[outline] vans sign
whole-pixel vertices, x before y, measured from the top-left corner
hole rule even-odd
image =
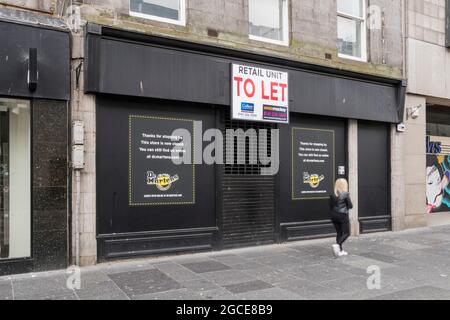
[[[232,119],[264,122],[281,123],[289,123],[288,73],[274,70],[236,64],[232,64]]]

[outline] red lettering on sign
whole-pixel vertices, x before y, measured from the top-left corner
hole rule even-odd
[[[278,97],[277,95],[278,91],[276,87],[278,86],[278,83],[275,82],[271,82],[271,100],[274,101],[278,101]]]
[[[236,77],[238,76],[234,77],[234,81],[236,81],[237,85],[237,96],[240,96],[241,95],[240,90],[240,85],[243,80],[243,78],[241,77]]]
[[[286,100],[286,94],[287,84],[284,84],[280,83],[279,85],[282,90],[282,101],[285,102]]]
[[[265,92],[265,86],[264,81],[261,81],[262,95],[262,99],[268,100],[270,99],[269,95],[266,95]]]
[[[255,94],[255,90],[256,90],[254,82],[250,79],[247,79],[244,83],[244,89],[245,93],[248,98],[252,98]],[[248,91],[248,88],[250,84],[251,90],[252,91]]]

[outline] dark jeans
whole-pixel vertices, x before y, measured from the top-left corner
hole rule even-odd
[[[337,234],[336,242],[340,247],[341,251],[342,250],[342,246],[345,241],[349,238],[350,234],[350,223],[348,215],[346,214],[337,213],[333,212],[331,216],[332,216],[332,221],[336,230]]]

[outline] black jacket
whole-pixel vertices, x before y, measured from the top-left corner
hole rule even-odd
[[[349,210],[353,208],[353,206],[352,202],[350,198],[350,194],[348,192],[344,192],[346,193],[343,193],[337,197],[333,194],[330,198],[330,208],[334,213],[345,214],[349,214]]]

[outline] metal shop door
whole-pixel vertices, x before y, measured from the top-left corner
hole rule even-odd
[[[280,172],[278,181],[279,187],[278,203],[279,211],[280,241],[293,241],[311,238],[334,235],[335,231],[329,217],[329,196],[333,193],[335,179],[348,177],[346,130],[347,121],[339,119],[298,115],[292,115],[290,125],[280,127]]]
[[[234,151],[234,164],[222,166],[220,175],[221,183],[221,222],[222,248],[229,248],[270,244],[276,242],[275,227],[275,188],[276,176],[261,176],[261,164],[250,164],[249,160],[251,153],[258,154],[259,145],[249,145],[249,140],[245,140],[245,152],[239,153],[235,145]],[[236,130],[241,129],[245,132],[253,128],[258,134],[259,129],[275,129],[277,125],[262,123],[237,121],[231,119],[229,110],[223,110],[221,120],[224,133],[228,129]],[[270,154],[271,141],[269,132],[267,147]],[[238,159],[244,159],[246,164],[238,164]],[[225,150],[230,154],[230,150]]]

